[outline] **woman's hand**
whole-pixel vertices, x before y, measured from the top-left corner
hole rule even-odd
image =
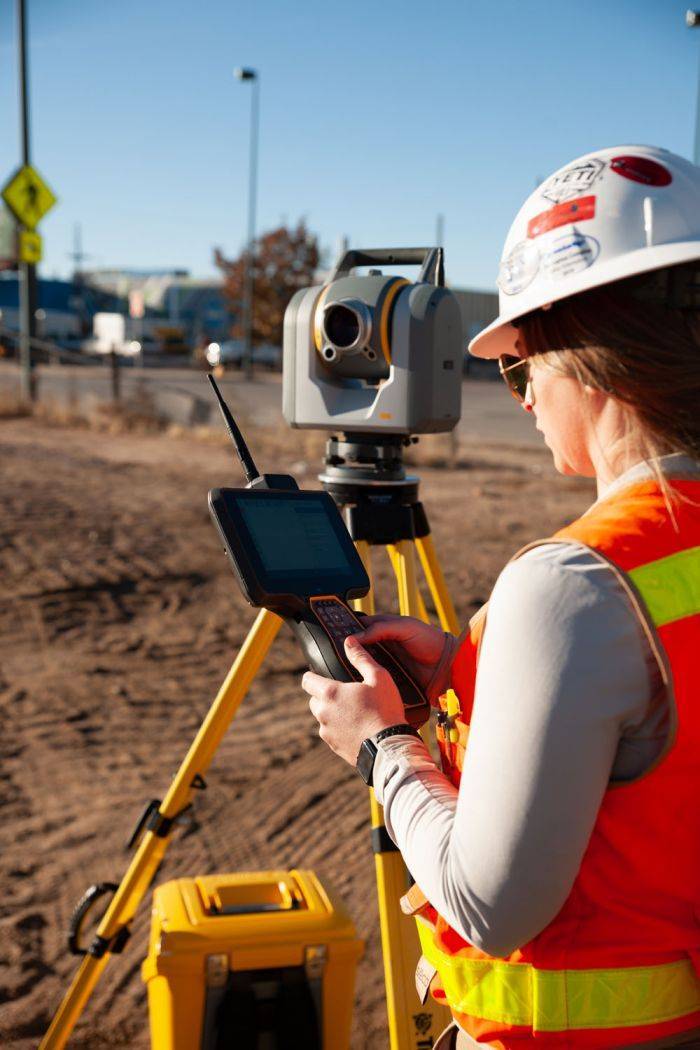
[[[369,616],[363,615],[363,621],[368,626],[362,631],[353,636],[364,645],[380,642],[397,643],[392,649],[419,686],[425,688],[431,680],[436,666],[441,658],[445,644],[445,634],[441,629],[412,617],[392,615],[381,615]]]
[[[302,679],[302,687],[311,697],[309,706],[319,725],[319,735],[330,748],[351,765],[355,765],[362,741],[384,728],[405,722],[405,713],[398,689],[389,673],[375,662],[357,640],[357,636],[349,636],[345,642],[345,650],[348,660],[362,675],[362,683],[340,683],[307,670]]]

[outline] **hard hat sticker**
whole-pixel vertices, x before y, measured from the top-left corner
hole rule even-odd
[[[669,170],[654,160],[644,157],[624,155],[613,158],[610,162],[610,168],[619,175],[632,181],[651,186],[668,186],[672,181],[672,176]]]
[[[586,269],[594,263],[600,251],[600,244],[595,238],[575,232],[557,238],[552,248],[543,258],[542,263],[543,273],[550,278],[562,278]]]
[[[497,283],[502,292],[507,295],[515,295],[524,290],[533,280],[539,269],[540,255],[538,248],[528,240],[517,243],[506,257],[501,261]]]
[[[574,199],[557,205],[539,214],[529,221],[527,229],[527,238],[534,238],[561,226],[594,218],[596,197],[591,195]]]
[[[546,199],[559,203],[581,195],[590,188],[602,172],[605,166],[604,162],[597,158],[593,158],[571,166],[556,174],[546,182],[542,190],[542,196]]]

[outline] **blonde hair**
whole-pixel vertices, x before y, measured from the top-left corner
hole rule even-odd
[[[700,261],[623,280],[553,303],[551,308],[534,311],[518,320],[521,353],[526,357],[543,354],[547,366],[577,379],[580,383],[613,396],[626,408],[627,439],[636,441],[667,497],[671,493],[658,464],[659,456],[672,452],[682,452],[700,461]]]

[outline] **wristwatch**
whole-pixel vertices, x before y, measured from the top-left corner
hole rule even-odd
[[[374,764],[378,750],[376,745],[382,740],[395,735],[404,735],[408,734],[420,737],[419,731],[413,726],[407,723],[402,723],[381,730],[372,737],[365,739],[361,744],[356,762],[356,769],[363,780],[368,786],[373,787],[373,774]]]

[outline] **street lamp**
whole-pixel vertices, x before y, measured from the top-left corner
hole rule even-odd
[[[244,329],[245,335],[244,358],[244,367],[246,379],[252,378],[252,350],[253,308],[255,232],[257,183],[257,163],[259,120],[259,76],[256,70],[248,68],[239,68],[234,71],[235,77],[242,81],[251,81],[251,102],[248,213],[248,249],[247,253],[244,292]]]
[[[699,77],[698,90],[698,95],[696,105],[696,121],[694,147],[694,154],[693,158],[696,165],[700,165],[700,79]],[[686,26],[689,28],[700,26],[700,11],[690,10],[686,10]]]

